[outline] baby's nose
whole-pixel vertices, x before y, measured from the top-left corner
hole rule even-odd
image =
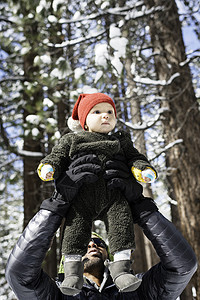
[[[109,117],[107,113],[104,113],[103,116],[103,118],[109,119],[107,118]]]

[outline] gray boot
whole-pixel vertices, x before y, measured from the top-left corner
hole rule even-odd
[[[108,266],[113,281],[118,289],[123,292],[130,292],[136,290],[140,285],[142,280],[140,279],[139,279],[130,272],[130,260],[123,260],[119,261],[111,262]]]
[[[63,294],[68,295],[75,295],[79,293],[80,293],[81,290],[83,285],[83,277],[84,265],[82,261],[68,261],[64,263],[64,268],[65,276],[64,280],[60,286],[60,290],[61,290]]]

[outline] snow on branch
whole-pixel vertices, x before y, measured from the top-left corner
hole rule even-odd
[[[6,132],[4,128],[3,123],[1,116],[0,117],[0,128],[1,136],[4,142],[4,144],[10,152],[14,153],[16,155],[25,157],[43,157],[43,154],[40,152],[36,152],[28,151],[20,149],[15,146],[10,145],[10,142]]]
[[[0,16],[0,21],[3,22],[1,21],[6,22],[12,24],[13,24],[15,23],[6,16]]]
[[[78,17],[79,18],[65,19],[63,18],[59,20],[60,25],[61,24],[64,24],[80,22],[94,20],[100,17],[108,15],[108,14],[113,15],[122,15],[127,16],[127,11],[133,10],[134,9],[145,4],[144,3],[143,1],[137,1],[137,2],[134,6],[130,7],[128,6],[120,7],[110,8],[102,12],[95,13],[89,14],[91,15],[86,15]]]
[[[92,33],[88,34],[89,35],[85,37],[81,37],[73,40],[69,40],[64,42],[60,44],[56,44],[48,43],[48,46],[53,47],[59,48],[63,48],[70,45],[74,45],[79,44],[88,40],[93,39],[91,38],[96,38],[104,34],[105,32],[106,34],[106,30],[102,30],[96,33]]]
[[[145,16],[147,16],[159,11],[163,11],[165,7],[161,6],[153,7],[149,9],[143,9],[139,12],[138,7],[145,5],[143,1],[139,1],[133,6],[129,6],[110,8],[102,12],[97,13],[93,13],[89,15],[80,16],[80,17],[72,19],[65,19],[63,18],[59,20],[59,24],[64,24],[80,22],[94,20],[103,16],[110,15],[114,15],[121,16],[125,17],[125,20],[136,19],[141,18]]]
[[[18,155],[25,157],[43,157],[44,155],[40,152],[36,152],[24,150],[18,150]]]
[[[163,86],[167,86],[171,84],[174,79],[180,76],[180,73],[176,73],[172,75],[169,80],[165,81],[167,80],[153,80],[149,78],[143,78],[139,76],[135,76],[133,79],[134,82],[148,85],[153,85],[157,86],[159,85]]]
[[[129,128],[133,130],[145,130],[150,128],[156,124],[156,123],[160,118],[160,113],[154,118],[156,119],[149,121],[151,122],[145,122],[141,124],[132,124],[131,122],[127,122],[120,118],[118,120]]]
[[[162,153],[166,152],[170,149],[174,147],[174,146],[183,142],[183,139],[178,139],[174,141],[165,146],[161,151],[152,158],[149,160],[152,161],[159,157]]]
[[[193,60],[200,57],[200,54],[195,54],[195,55],[189,58],[189,57],[184,61],[183,61],[178,64],[182,67],[186,65],[187,64],[188,64]],[[191,51],[188,53],[186,54],[189,55],[196,53],[194,52],[199,52],[200,50],[200,49],[196,49],[196,50]]]
[[[156,6],[158,7],[153,7],[149,9],[147,9],[140,11],[131,11],[127,14],[125,18],[126,20],[133,19],[135,20],[139,18],[144,18],[142,17],[147,16],[159,11],[161,11],[161,12],[165,9],[164,6]]]

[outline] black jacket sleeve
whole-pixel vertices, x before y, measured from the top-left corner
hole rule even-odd
[[[141,286],[138,290],[139,298],[144,300],[148,299],[171,300],[175,300],[181,293],[187,285],[197,268],[197,262],[195,254],[191,247],[174,225],[161,214],[158,211],[142,218],[139,223],[148,239],[151,241],[157,253],[160,258],[160,262],[144,274]]]
[[[51,279],[41,268],[42,263],[49,248],[53,237],[60,225],[62,220],[62,217],[47,210],[41,209],[31,220],[20,237],[9,257],[6,268],[6,279],[16,295],[20,300],[49,299],[62,299],[61,293],[54,280]]]

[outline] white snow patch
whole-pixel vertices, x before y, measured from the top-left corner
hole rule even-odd
[[[55,68],[55,70],[54,68],[50,74],[51,76],[59,79],[60,80],[64,79],[65,78],[71,74],[71,69],[61,70],[60,70],[57,68]]]
[[[52,101],[48,98],[44,98],[43,102],[43,106],[46,106],[50,108],[51,106],[52,108],[54,104],[53,101]]]
[[[117,37],[120,37],[121,35],[121,33],[120,28],[116,27],[115,24],[111,24],[109,32],[109,35],[110,39]]]
[[[52,4],[53,10],[56,11],[57,11],[58,7],[58,5],[67,3],[64,1],[66,0],[54,0]]]
[[[103,43],[105,44],[97,44],[95,47],[95,64],[99,66],[101,66],[105,68],[107,67],[107,60],[109,59],[108,48],[107,44]]]
[[[57,18],[53,15],[49,15],[48,17],[48,21],[51,23],[56,23],[57,22]]]
[[[60,139],[61,135],[59,131],[57,131],[54,133],[54,137],[57,139]]]
[[[46,54],[47,55],[44,55],[40,56],[41,61],[46,64],[50,64],[51,62],[51,57],[50,56]]]
[[[54,97],[61,98],[62,96],[60,92],[59,91],[55,91],[53,94]]]
[[[95,78],[94,83],[97,83],[99,79],[103,76],[103,71],[99,70],[96,74]]]
[[[116,73],[117,76],[121,74],[123,67],[123,65],[120,60],[118,56],[115,55],[113,59],[111,59],[111,63],[115,69]]]
[[[110,40],[110,45],[113,49],[117,51],[118,57],[124,57],[125,59],[126,50],[126,46],[128,42],[128,40],[126,38],[122,37],[115,37]]]
[[[49,4],[45,1],[47,0],[40,0],[39,4],[36,9],[36,11],[39,15],[41,11],[45,8],[45,9],[49,8]]]
[[[200,98],[200,88],[198,88],[195,90],[195,94],[197,98]]]
[[[74,76],[76,80],[77,78],[77,80],[86,72],[81,68],[76,68],[74,71]]]
[[[96,93],[99,91],[95,88],[90,87],[92,86],[85,85],[81,88],[77,89],[78,94],[85,93]]]
[[[18,139],[15,143],[15,147],[16,146],[18,150],[22,150],[23,148],[24,142],[21,138],[19,141]]]
[[[78,20],[80,17],[81,16],[80,11],[76,11],[75,14],[74,14],[72,19],[74,20]]]
[[[21,50],[21,55],[24,55],[28,53],[31,49],[31,47],[23,47]]]
[[[37,137],[39,135],[40,131],[39,132],[38,128],[33,128],[32,131],[32,135],[33,137]]]
[[[53,126],[54,126],[58,123],[57,122],[54,118],[47,118],[47,122],[51,124]]]
[[[0,183],[0,191],[3,191],[6,187],[7,186],[3,183]]]
[[[36,115],[29,115],[26,117],[26,121],[32,124],[37,125],[38,125],[40,121],[40,117]]]
[[[101,6],[101,8],[102,10],[109,6],[109,2],[108,1],[104,1]]]

